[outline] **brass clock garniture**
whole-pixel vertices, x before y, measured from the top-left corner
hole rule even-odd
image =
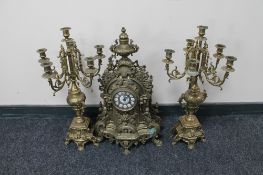
[[[153,88],[152,81],[152,77],[148,73],[145,66],[140,66],[137,61],[132,61],[128,56],[138,51],[139,47],[133,43],[133,41],[128,38],[125,28],[122,28],[122,32],[119,37],[119,42],[117,39],[110,49],[113,53],[109,60],[108,66],[99,80],[101,84],[100,89],[102,92],[101,96],[103,100],[103,103],[101,103],[100,112],[98,119],[95,125],[95,130],[98,136],[108,138],[111,142],[116,141],[116,143],[121,145],[124,149],[125,154],[129,153],[129,149],[133,144],[144,143],[150,138],[159,147],[162,143],[157,136],[160,130],[160,124],[159,126],[160,119],[157,115],[158,110],[152,106],[151,102],[152,88]],[[117,56],[121,56],[121,59],[114,60]]]
[[[175,125],[172,131],[174,136],[173,139],[173,144],[176,144],[180,139],[188,143],[188,148],[192,149],[194,147],[194,143],[199,139],[204,141],[205,137],[204,132],[195,114],[198,109],[200,104],[204,102],[207,96],[205,90],[201,90],[198,85],[198,80],[204,83],[203,79],[205,78],[210,85],[221,87],[230,74],[230,72],[234,72],[233,64],[236,58],[232,56],[223,56],[223,50],[226,46],[222,44],[215,45],[216,49],[216,53],[213,55],[216,60],[215,66],[209,62],[210,56],[208,50],[207,38],[205,36],[205,30],[209,28],[206,26],[198,26],[199,32],[199,36],[195,37],[195,40],[191,39],[186,40],[187,44],[185,49],[184,47],[185,55],[185,65],[184,72],[180,73],[176,68],[170,72],[169,65],[173,63],[172,56],[174,51],[170,49],[166,49],[166,58],[162,60],[166,64],[165,66],[167,74],[170,78],[169,80],[175,80],[180,79],[187,75],[188,76],[187,80],[189,81],[189,87],[187,91],[181,95],[179,99],[179,103],[185,108],[186,115],[180,117],[178,122]],[[226,58],[226,65],[222,67],[222,70],[225,71],[223,78],[220,78],[217,74],[217,69],[220,62],[224,58]]]
[[[67,103],[72,107],[76,114],[73,119],[69,129],[65,140],[65,144],[67,144],[71,141],[75,142],[79,150],[83,150],[85,143],[90,141],[97,145],[99,140],[93,135],[93,129],[90,128],[90,118],[83,116],[84,110],[84,103],[86,98],[84,93],[80,91],[79,85],[79,81],[84,87],[89,88],[92,84],[93,77],[99,74],[100,69],[104,56],[102,51],[103,45],[98,45],[94,47],[97,49],[97,55],[94,57],[86,57],[87,64],[87,68],[84,70],[81,60],[82,55],[77,47],[75,42],[70,36],[69,32],[70,28],[68,27],[62,28],[64,38],[62,41],[66,43],[66,49],[62,44],[58,57],[60,60],[62,71],[60,75],[55,69],[55,67],[51,67],[52,63],[49,58],[46,57],[46,53],[47,49],[43,48],[37,51],[40,55],[41,59],[39,61],[42,67],[44,67],[44,73],[42,77],[48,80],[49,84],[54,92],[54,94],[59,91],[63,88],[66,83],[69,88],[68,92]],[[94,61],[98,59],[98,68],[94,68]]]

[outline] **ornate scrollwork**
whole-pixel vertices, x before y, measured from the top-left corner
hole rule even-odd
[[[228,77],[230,72],[234,72],[233,64],[236,58],[232,56],[223,56],[223,49],[226,47],[222,44],[217,44],[216,46],[217,52],[213,55],[216,59],[215,65],[209,63],[210,55],[209,57],[208,45],[206,41],[205,32],[208,27],[206,26],[198,26],[199,30],[198,35],[195,39],[187,39],[186,49],[184,47],[185,55],[185,61],[184,72],[180,73],[176,66],[174,70],[170,71],[170,65],[174,63],[172,59],[172,55],[174,51],[170,49],[165,49],[166,54],[165,59],[161,60],[165,63],[166,72],[170,80],[175,80],[180,79],[187,75],[187,81],[189,81],[189,87],[187,91],[180,96],[179,101],[181,106],[185,109],[186,115],[182,116],[179,120],[174,127],[173,132],[174,137],[173,140],[174,145],[177,141],[182,140],[188,143],[189,148],[191,149],[198,138],[199,139],[204,140],[204,133],[198,120],[195,114],[198,109],[200,104],[204,102],[207,96],[205,90],[201,91],[198,85],[198,78],[204,84],[204,77],[210,85],[221,87],[219,88],[222,89],[221,85],[223,85],[225,81]],[[226,66],[222,67],[223,71],[225,71],[224,77],[221,79],[217,73],[217,70],[220,60],[224,58],[227,58]]]
[[[93,134],[93,130],[89,126],[91,120],[87,117],[83,116],[84,110],[84,104],[86,97],[81,91],[79,85],[79,81],[84,86],[88,88],[92,85],[92,81],[94,76],[99,75],[100,68],[102,63],[102,58],[104,58],[102,51],[103,45],[98,45],[94,47],[97,49],[97,55],[94,57],[89,57],[87,60],[87,67],[85,70],[81,59],[82,55],[77,47],[76,43],[70,36],[69,32],[70,28],[68,27],[62,28],[64,38],[62,41],[66,43],[66,48],[62,45],[61,45],[58,57],[60,60],[61,68],[62,72],[59,75],[55,68],[56,67],[51,67],[52,63],[49,58],[46,57],[46,53],[47,49],[40,49],[37,51],[40,55],[41,59],[39,61],[44,69],[44,73],[42,77],[47,79],[51,88],[54,92],[54,94],[59,91],[67,84],[69,89],[68,93],[67,102],[72,108],[75,111],[75,115],[73,119],[67,134],[65,142],[67,145],[71,140],[77,144],[79,150],[84,150],[84,144],[90,141],[97,145],[99,141]],[[94,60],[98,60],[98,68],[94,68]]]
[[[156,145],[160,146],[161,142],[158,137],[160,129],[159,123],[160,119],[157,115],[157,110],[152,107],[151,103],[152,87],[153,89],[152,78],[146,70],[146,66],[140,66],[137,61],[133,61],[127,56],[138,51],[139,46],[133,44],[133,41],[129,41],[128,35],[125,33],[126,29],[122,29],[119,41],[115,41],[115,44],[111,46],[110,50],[114,53],[109,59],[109,64],[99,80],[100,84],[101,96],[103,99],[103,103],[101,103],[99,118],[95,125],[95,130],[99,136],[107,138],[112,142],[115,141],[123,147],[125,154],[129,153],[129,150],[132,145],[136,145],[140,143],[144,144],[147,140],[151,139]],[[133,94],[136,102],[136,106],[127,110],[115,107],[113,103],[115,99],[114,94],[121,92],[129,92]],[[122,57],[118,60],[114,61],[113,58],[116,58],[116,54]],[[117,100],[117,104],[119,104],[118,97]]]

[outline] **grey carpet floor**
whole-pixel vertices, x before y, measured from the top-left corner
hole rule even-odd
[[[184,143],[179,143],[175,146],[171,145],[170,135],[169,131],[174,122],[177,120],[178,116],[164,116],[163,119],[162,139],[164,143],[162,147],[157,147],[150,143],[134,147],[129,155],[124,155],[119,146],[110,143],[106,140],[100,144],[98,148],[90,144],[86,145],[84,152],[79,152],[74,144],[64,145],[64,139],[66,132],[72,118],[57,118],[53,116],[40,118],[4,118],[0,119],[0,174],[3,175],[50,175],[67,175],[65,174],[79,175],[103,174],[112,175],[119,174],[124,175],[128,174],[137,175],[153,175],[158,174],[162,175],[175,174],[206,174],[210,175],[215,174],[263,174],[263,115],[230,115],[225,116],[199,117],[205,131],[207,141],[204,143],[198,142],[193,150],[188,150]]]

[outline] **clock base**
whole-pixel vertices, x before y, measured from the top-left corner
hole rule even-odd
[[[65,140],[65,144],[68,145],[71,141],[75,143],[77,146],[79,151],[85,150],[84,149],[84,147],[87,142],[93,142],[93,144],[97,147],[100,140],[93,135],[93,129],[91,129],[89,128],[90,122],[90,118],[86,117],[74,117],[71,124],[66,136]]]
[[[172,144],[174,145],[179,141],[181,140],[187,143],[189,149],[193,149],[195,144],[197,140],[205,141],[205,137],[204,132],[202,128],[200,123],[195,115],[184,115],[179,118],[178,122],[177,122],[172,130],[173,138]]]
[[[130,149],[133,145],[137,146],[139,144],[145,144],[148,140],[153,142],[156,146],[162,146],[162,142],[159,138],[159,133],[160,129],[159,122],[151,118],[157,118],[159,117],[154,115],[151,117],[147,117],[146,119],[144,115],[143,115],[137,118],[141,118],[141,122],[131,124],[132,123],[126,124],[115,123],[112,119],[115,117],[121,118],[116,115],[106,115],[109,114],[105,111],[106,112],[99,115],[99,119],[95,125],[95,130],[97,134],[101,139],[106,138],[112,143],[115,142],[120,145],[123,149],[123,153],[127,155],[128,154],[130,153]],[[146,123],[142,122],[143,121],[147,121],[147,119],[149,123]],[[132,118],[131,115],[130,118]]]

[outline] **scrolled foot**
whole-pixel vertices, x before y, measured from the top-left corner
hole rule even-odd
[[[64,143],[66,144],[64,145],[68,145],[70,142],[70,140],[66,138]]]
[[[92,140],[94,146],[99,147],[99,142],[102,141],[102,138],[93,136],[91,140]]]
[[[84,147],[85,143],[83,142],[78,142],[76,143],[79,151],[83,151],[84,149]]]
[[[101,136],[97,136],[96,139],[97,142],[101,142],[103,139],[103,137]]]
[[[195,142],[188,142],[188,149],[192,150],[194,147]]]
[[[158,147],[162,146],[163,144],[163,143],[159,138],[157,135],[155,138],[153,138],[152,142]]]
[[[97,142],[93,142],[93,144],[94,146],[99,147],[99,143]]]
[[[175,136],[174,136],[172,141],[172,145],[175,145],[180,139],[181,138],[177,135]]]
[[[130,154],[130,150],[127,148],[125,148],[123,153],[126,155]]]
[[[109,141],[111,144],[114,142],[114,138],[112,137],[111,138],[110,136]]]
[[[202,143],[203,142],[206,142],[206,138],[204,137],[205,138],[201,138]]]

